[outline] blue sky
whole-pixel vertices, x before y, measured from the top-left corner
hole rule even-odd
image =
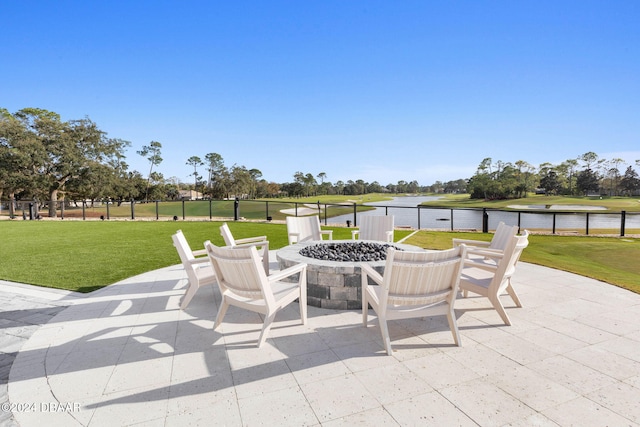
[[[640,153],[640,1],[425,1],[241,1],[6,1],[0,2],[3,42],[0,47],[0,106],[12,112],[31,106],[58,112],[64,120],[88,117],[111,137],[132,141],[126,162],[146,175],[149,163],[135,152],[154,140],[163,143],[163,160],[157,171],[190,183],[192,168],[185,163],[190,156],[219,152],[228,168],[236,164],[260,170],[267,181],[292,182],[294,173],[326,173],[328,181],[362,180],[384,184],[416,180],[422,185],[472,176],[480,162],[487,157],[505,162],[558,163],[592,150],[605,159],[620,157],[633,166]]]

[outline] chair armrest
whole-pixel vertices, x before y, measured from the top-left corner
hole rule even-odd
[[[366,264],[363,264],[359,267],[361,267],[361,273],[366,275],[379,285],[382,286],[383,284],[383,276],[370,266]]]
[[[454,238],[453,241],[453,246],[456,247],[460,245],[461,244],[465,244],[469,246],[474,246],[487,247],[489,246],[491,242],[475,240],[464,239]]]
[[[301,272],[306,269],[307,265],[306,263],[301,263],[287,268],[283,270],[277,271],[268,276],[269,282],[274,282],[278,281],[295,274]]]
[[[207,255],[207,253],[206,249],[202,249],[198,250],[192,251],[193,255],[197,257],[198,256],[202,256]]]
[[[190,264],[200,264],[209,263],[210,261],[209,257],[202,257],[200,258],[196,258],[192,260],[190,260]]]
[[[352,230],[352,240],[356,240],[356,236],[359,234],[359,230]]]
[[[233,248],[238,248],[257,247],[255,248],[262,247],[268,247],[269,243],[269,241],[264,240],[266,241],[261,241],[257,242],[249,243],[236,244]]]
[[[468,255],[472,254],[473,255],[478,255],[489,258],[496,259],[500,259],[504,257],[504,251],[496,249],[484,248],[475,248],[471,246],[467,246],[466,253]]]
[[[483,262],[479,262],[466,259],[463,263],[463,267],[476,268],[488,271],[493,272],[497,271],[497,265],[484,263]]]
[[[254,243],[259,242],[263,242],[267,241],[267,237],[265,236],[259,236],[255,237],[252,237],[239,239],[235,239],[235,240],[237,244]]]
[[[322,235],[328,235],[328,240],[332,240],[332,234],[333,230],[321,230],[320,232],[322,238]]]

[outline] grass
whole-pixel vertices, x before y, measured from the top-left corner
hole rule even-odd
[[[179,263],[179,259],[170,236],[181,228],[193,249],[201,249],[204,241],[209,240],[218,245],[225,245],[218,230],[222,222],[214,221],[182,222],[162,221],[0,221],[0,230],[3,240],[0,252],[0,279],[81,292],[89,292],[141,273]],[[266,235],[270,242],[270,248],[277,249],[288,244],[285,224],[244,222],[229,222],[229,227],[236,238]],[[335,239],[351,239],[351,229],[338,227],[333,229]],[[399,231],[398,239],[408,235],[410,231]]]
[[[637,261],[640,257],[640,239],[604,237],[572,236],[542,235],[531,235],[529,239],[529,245],[522,254],[521,260],[535,264],[542,265],[574,273],[599,280],[640,293],[640,265]],[[434,232],[420,231],[408,239],[405,243],[432,249],[445,249],[451,247],[451,239],[455,237],[489,241],[493,234],[450,232]]]
[[[234,218],[234,200],[218,200],[214,201],[198,200],[181,202],[139,203],[135,204],[133,209],[135,218],[147,218],[170,219],[175,216],[181,219],[186,219]],[[268,215],[274,220],[284,221],[287,215],[282,211],[289,210],[294,211],[297,207],[300,211],[304,208],[317,206],[318,198],[314,200],[308,199],[302,199],[294,201],[283,201],[278,199],[262,200],[244,200],[239,203],[239,217],[255,220],[266,220]],[[108,218],[132,218],[132,208],[130,204],[118,206],[110,204],[108,212],[106,205],[86,206],[83,212],[82,207],[66,208],[63,215],[67,218],[97,218],[101,216]],[[326,207],[326,216],[330,217],[353,213],[353,206],[340,198],[336,200],[327,199],[321,202],[319,215],[324,219]],[[357,205],[356,210],[361,211],[371,210],[375,208]],[[343,202],[346,206],[331,205]],[[42,211],[41,215],[45,216],[49,213]],[[58,210],[58,216],[62,217],[62,212]]]
[[[179,259],[171,240],[171,236],[177,229],[182,229],[192,248],[199,250],[206,239],[218,245],[224,244],[218,230],[222,222],[212,221],[0,221],[0,232],[3,237],[0,253],[0,279],[81,292],[89,292],[138,274],[179,263]],[[573,272],[607,282],[640,293],[640,239],[534,235],[521,258],[525,261]],[[277,249],[287,245],[286,225],[277,223],[229,222],[229,227],[236,238],[267,235],[271,249]],[[489,240],[491,234],[419,231],[405,242],[426,248],[441,249],[451,247],[452,237],[460,237]],[[327,227],[334,230],[334,239],[351,239],[351,229],[342,227]],[[395,230],[396,241],[410,235],[411,230]]]

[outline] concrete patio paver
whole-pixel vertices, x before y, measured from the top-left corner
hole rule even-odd
[[[15,411],[0,413],[1,426],[256,425],[418,425],[640,425],[640,415],[635,397],[640,395],[640,295],[580,276],[520,262],[514,282],[525,307],[516,309],[507,296],[504,301],[514,326],[504,326],[486,299],[472,297],[455,302],[463,347],[455,347],[445,319],[432,318],[390,322],[393,356],[386,355],[374,315],[365,329],[359,311],[336,311],[309,307],[308,325],[301,325],[296,303],[279,313],[267,343],[259,350],[255,345],[263,322],[258,315],[231,307],[219,332],[211,330],[220,298],[216,286],[202,287],[187,309],[181,312],[178,304],[187,284],[182,266],[172,266],[127,279],[81,298],[71,294],[51,294],[28,286],[2,286],[0,321],[0,374],[4,372],[4,393],[0,382],[0,399]]]

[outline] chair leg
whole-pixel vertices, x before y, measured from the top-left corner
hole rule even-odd
[[[461,346],[461,341],[459,333],[455,316],[455,314],[452,305],[450,309],[447,313],[447,317],[450,329],[452,333],[454,341],[457,346]]]
[[[367,296],[368,292],[366,288],[363,288],[362,291],[362,322],[365,327],[367,326],[368,320],[368,303]]]
[[[511,323],[509,318],[499,298],[499,296],[494,296],[496,297],[490,297],[489,299],[492,304],[506,325],[511,326]]]
[[[183,297],[181,302],[180,309],[182,310],[186,309],[186,308],[196,293],[198,289],[198,285],[192,285],[189,281],[188,286],[188,287]]]
[[[393,356],[393,351],[391,345],[389,334],[388,327],[386,319],[379,316],[378,319],[383,340],[386,351],[389,356]]]
[[[300,274],[304,276],[300,285],[299,309],[300,311],[302,325],[307,325],[307,287],[306,274],[306,270]]]
[[[265,316],[265,320],[263,326],[258,342],[258,347],[261,347],[266,341],[269,332],[275,318],[276,313],[274,312],[269,315]]]
[[[229,306],[229,304],[224,296],[223,295],[222,301],[215,320],[213,330],[214,330],[221,324]]]
[[[509,284],[506,289],[508,293],[511,297],[517,307],[522,307],[522,304],[515,290],[511,284],[510,278],[509,280]]]

